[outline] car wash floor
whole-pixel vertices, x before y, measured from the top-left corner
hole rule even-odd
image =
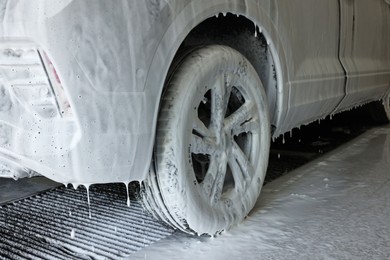
[[[191,237],[178,233],[147,248],[132,255],[129,259],[219,259],[223,260],[254,259],[390,259],[390,126],[374,128],[344,145],[265,185],[262,194],[255,207],[244,222],[215,238],[199,237]]]
[[[257,204],[244,222],[214,238],[205,236],[193,237],[177,232],[152,219],[133,197],[130,206],[126,205],[126,191],[124,185],[96,185],[90,189],[90,203],[88,206],[86,190],[80,186],[76,191],[70,187],[66,188],[41,177],[17,181],[0,179],[0,259],[116,259],[120,258],[137,259],[367,259],[390,259],[390,148],[390,126],[374,126],[350,115],[313,124],[275,141],[272,146],[267,180]]]

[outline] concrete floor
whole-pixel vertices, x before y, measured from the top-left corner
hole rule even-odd
[[[216,260],[261,259],[390,259],[390,125],[372,129],[350,142],[323,156],[264,186],[262,193],[254,209],[243,223],[215,238],[193,237],[178,233],[130,256],[129,259],[212,259]]]

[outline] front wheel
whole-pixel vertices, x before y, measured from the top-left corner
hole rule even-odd
[[[261,82],[255,70],[245,57],[229,47],[215,45],[195,50],[186,56],[174,71],[167,84],[160,111],[155,146],[154,165],[143,185],[143,199],[145,206],[157,216],[169,224],[186,232],[201,234],[207,233],[212,235],[242,221],[253,207],[261,190],[267,168],[270,142],[270,122],[266,95]]]

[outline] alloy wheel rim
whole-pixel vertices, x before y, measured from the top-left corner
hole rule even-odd
[[[221,201],[227,201],[243,195],[255,176],[254,160],[259,157],[260,128],[258,108],[249,90],[241,84],[239,77],[235,74],[221,73],[209,87],[205,87],[203,95],[194,103],[195,107],[193,116],[190,141],[189,140],[191,164],[201,194],[212,206]]]

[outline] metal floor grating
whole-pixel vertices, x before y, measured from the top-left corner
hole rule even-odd
[[[159,223],[144,211],[141,205],[136,200],[132,200],[129,208],[126,204],[127,198],[125,185],[114,184],[116,185],[98,185],[90,187],[90,208],[88,206],[86,189],[82,187],[77,189],[61,187],[21,200],[0,207],[0,259],[116,259],[125,257],[155,242],[172,234],[174,230]]]

